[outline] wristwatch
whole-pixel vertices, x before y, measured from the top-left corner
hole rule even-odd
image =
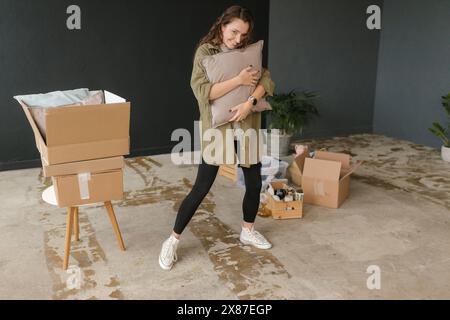
[[[257,100],[254,96],[250,96],[248,99],[248,101],[251,101],[253,106],[255,106],[257,104]]]

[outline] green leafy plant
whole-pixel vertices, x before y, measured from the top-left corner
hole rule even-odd
[[[436,122],[433,122],[432,128],[428,128],[430,132],[442,140],[444,146],[446,147],[450,147],[450,94],[449,92],[446,96],[442,96],[442,105],[444,108],[447,114],[448,118],[448,127],[446,130],[440,123]]]
[[[272,111],[270,113],[270,121],[269,129],[279,129],[285,134],[294,135],[298,133],[302,133],[303,128],[307,126],[314,116],[319,116],[319,113],[316,107],[316,99],[319,97],[317,93],[309,91],[305,91],[298,93],[293,90],[288,93],[274,94],[274,96],[266,98],[272,107]]]

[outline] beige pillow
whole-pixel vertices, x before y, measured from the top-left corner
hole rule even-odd
[[[90,91],[88,97],[84,98],[81,102],[82,105],[94,105],[103,104],[104,102],[103,95],[103,91]]]
[[[244,48],[232,50],[205,57],[201,62],[204,67],[208,78],[211,83],[216,83],[228,80],[238,75],[245,68],[251,65],[254,69],[259,71],[261,76],[262,68],[262,51],[264,42],[261,40]],[[215,128],[228,122],[233,117],[234,113],[229,111],[229,109],[241,103],[245,102],[254,91],[256,86],[240,86],[223,96],[213,101],[211,105],[212,117],[212,126]],[[259,100],[254,110],[260,112],[266,110],[271,110],[270,104],[264,98]]]

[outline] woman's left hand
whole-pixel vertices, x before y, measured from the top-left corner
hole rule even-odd
[[[236,112],[234,116],[230,119],[231,122],[238,121],[242,121],[251,113],[252,107],[253,106],[250,101],[246,101],[246,102],[240,104],[230,109],[230,112]]]

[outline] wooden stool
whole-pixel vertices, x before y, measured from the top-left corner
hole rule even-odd
[[[79,212],[78,207],[68,207],[67,210],[66,226],[65,245],[65,251],[63,263],[63,269],[67,271],[71,247],[72,233],[74,233],[75,241],[79,241]],[[110,200],[103,203],[104,204],[112,224],[119,247],[122,251],[126,250],[119,227],[116,218],[113,207]],[[52,205],[57,205],[55,196],[53,186],[51,186],[44,191],[42,196],[43,200]]]
[[[73,230],[75,241],[79,241],[79,223],[78,214],[79,212],[78,207],[68,207],[67,210],[66,228],[65,245],[65,252],[63,264],[63,269],[67,271],[71,247],[72,231]],[[119,247],[122,251],[126,250],[121,234],[115,215],[111,202],[107,201],[108,202],[104,202],[105,208],[106,208],[114,230]]]

